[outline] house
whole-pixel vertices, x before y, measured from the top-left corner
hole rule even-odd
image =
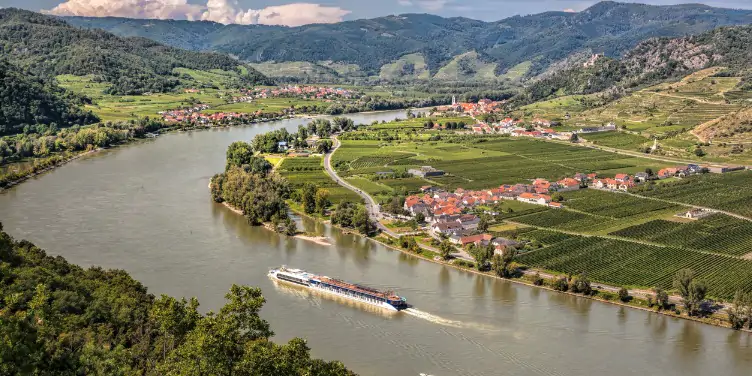
[[[576,173],[573,178],[579,182],[585,182],[589,180],[591,179],[588,176],[588,175],[581,173]]]
[[[644,172],[639,172],[635,174],[635,180],[641,182],[646,182],[648,179],[649,181],[650,176],[648,173]]]
[[[613,179],[620,183],[622,183],[627,182],[632,180],[632,178],[627,174],[619,173],[621,174],[616,174],[615,178]]]
[[[548,206],[555,209],[559,209],[563,208],[563,205],[561,203],[555,202],[551,202],[547,204],[549,205]]]
[[[410,174],[417,177],[435,177],[444,175],[444,171],[436,169],[430,166],[423,166],[418,169],[409,169],[408,172]]]
[[[678,170],[675,168],[664,168],[660,170],[659,170],[657,175],[659,179],[663,179],[675,176],[677,174]]]
[[[455,221],[449,222],[438,222],[431,225],[431,230],[434,234],[438,235],[440,234],[451,235],[459,233],[462,231],[462,226],[459,222]]]
[[[695,220],[699,219],[704,218],[717,213],[717,212],[713,210],[703,209],[693,209],[684,213],[678,214],[677,217]]]
[[[280,141],[279,143],[278,141],[277,150],[280,151],[287,151],[288,149],[288,143],[285,141]]]
[[[551,197],[547,195],[540,194],[534,193],[527,193],[527,192],[519,195],[517,198],[518,201],[534,204],[542,205],[546,205],[551,202]]]
[[[492,242],[493,236],[489,234],[482,234],[466,236],[462,236],[457,234],[450,237],[449,241],[462,247],[464,247],[474,243],[477,246],[485,246]]]
[[[627,191],[631,188],[635,186],[635,183],[631,181],[626,181],[628,182],[619,183],[618,188],[618,189],[623,191]]]
[[[577,180],[572,178],[566,178],[557,182],[558,190],[558,191],[563,192],[578,190],[580,189],[580,181]]]
[[[467,230],[473,230],[477,229],[480,222],[480,220],[477,216],[470,214],[466,214],[461,216],[456,220],[461,226],[462,229]]]

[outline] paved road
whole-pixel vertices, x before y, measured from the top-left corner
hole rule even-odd
[[[347,182],[338,175],[331,164],[331,157],[341,145],[340,141],[335,136],[333,139],[333,146],[329,153],[326,154],[324,158],[324,166],[326,171],[332,179],[340,185],[358,194],[364,201],[370,217],[375,220],[377,227],[383,232],[392,237],[397,238],[400,236],[380,223],[381,216],[380,207],[370,195],[358,188]]]

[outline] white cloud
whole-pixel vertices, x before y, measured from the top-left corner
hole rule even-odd
[[[256,24],[297,26],[314,23],[329,23],[340,22],[350,11],[337,7],[331,7],[310,3],[294,3],[277,6],[271,6],[261,9],[243,9],[238,5],[236,0],[208,0],[206,5],[191,5],[185,0],[68,0],[54,8],[43,12],[58,15],[92,16],[97,17],[113,16],[120,17],[158,19],[173,19],[206,20],[227,24]]]
[[[411,0],[398,0],[398,4],[401,6],[412,6],[413,4]]]
[[[448,0],[418,0],[416,3],[422,8],[428,11],[432,11],[433,12],[438,11],[444,8],[444,7],[448,2]]]
[[[568,9],[564,9],[563,12],[574,13],[578,12],[576,10],[571,8],[566,8]]]

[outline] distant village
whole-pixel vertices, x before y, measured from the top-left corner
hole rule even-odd
[[[277,98],[290,98],[313,99],[323,100],[346,99],[356,99],[360,97],[361,93],[357,91],[342,88],[338,88],[318,86],[287,86],[276,88],[257,88],[241,90],[242,95],[233,98],[233,102],[249,102],[256,99]]]

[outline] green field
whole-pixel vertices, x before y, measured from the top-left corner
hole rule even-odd
[[[319,188],[326,189],[330,195],[330,201],[335,205],[343,200],[355,202],[360,202],[361,198],[355,193],[345,188],[340,186],[329,177],[323,167],[323,162],[321,157],[310,157],[306,158],[285,158],[277,169],[281,176],[285,177],[289,181],[292,188],[297,189],[301,187],[306,183],[312,183]]]
[[[656,243],[717,253],[721,253],[739,256],[752,255],[752,222],[742,220],[720,214],[710,217],[685,223],[662,220],[657,220],[631,227],[612,233],[612,235],[648,241]]]
[[[689,177],[678,181],[653,186],[651,190],[641,190],[637,193],[649,197],[723,210],[748,217],[752,217],[752,171],[740,171],[723,174],[707,174]]]
[[[524,182],[537,177],[557,180],[581,172],[597,172],[604,176],[612,176],[621,172],[632,173],[651,168],[656,171],[666,165],[656,161],[563,144],[524,139],[515,139],[498,137],[482,142],[468,142],[428,141],[421,133],[409,139],[400,134],[400,140],[389,142],[376,140],[342,139],[342,147],[334,154],[333,161],[338,171],[347,176],[373,174],[379,171],[404,171],[410,168],[429,165],[447,172],[446,176],[428,179],[432,182],[453,189],[459,187],[470,189],[490,188],[503,184]],[[355,134],[349,138],[359,138]],[[371,135],[375,132],[366,132]]]
[[[678,270],[689,268],[695,271],[698,277],[706,281],[709,288],[709,295],[724,299],[731,299],[737,290],[752,292],[752,262],[736,258],[699,252],[687,249],[654,246],[613,239],[573,236],[565,237],[542,249],[521,255],[518,260],[526,265],[553,271],[574,274],[584,272],[594,280],[617,286],[654,287],[671,288],[674,275]]]
[[[471,80],[496,79],[495,71],[498,64],[483,61],[477,52],[471,51],[455,57],[438,71],[433,77],[437,79],[458,81],[465,80]]]

